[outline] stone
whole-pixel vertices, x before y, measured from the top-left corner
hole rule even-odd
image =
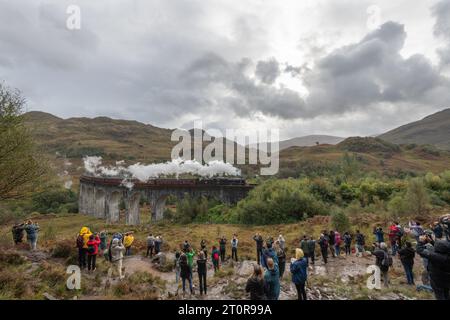
[[[108,223],[119,222],[119,205],[122,199],[125,203],[126,211],[126,224],[131,225],[136,225],[140,224],[140,202],[142,198],[151,205],[152,221],[162,220],[164,211],[166,199],[170,196],[174,196],[178,199],[183,199],[187,193],[192,197],[211,196],[216,198],[227,204],[234,204],[245,197],[254,186],[245,184],[221,183],[200,183],[195,179],[166,180],[162,179],[160,184],[157,179],[147,183],[136,182],[132,185],[124,184],[122,178],[111,178],[97,177],[82,175],[80,179],[79,206],[79,212],[99,218],[105,218]]]

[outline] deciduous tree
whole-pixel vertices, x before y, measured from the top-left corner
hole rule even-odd
[[[39,183],[40,179],[44,177],[47,171],[47,163],[39,153],[34,143],[30,134],[24,124],[23,108],[26,101],[18,90],[13,90],[0,83],[0,200],[19,198],[26,196],[34,191]]]

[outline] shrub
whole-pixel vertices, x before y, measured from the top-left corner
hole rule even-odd
[[[391,153],[395,153],[401,150],[399,146],[395,144],[385,141],[379,138],[369,137],[350,137],[339,143],[338,147],[344,150],[355,152],[370,153],[368,152]]]
[[[429,173],[426,174],[424,178],[424,183],[427,188],[437,191],[442,190],[445,188],[445,181],[439,176],[429,172]]]
[[[359,188],[355,186],[346,183],[342,183],[339,187],[339,193],[343,201],[347,202],[351,202],[358,198],[360,193]]]
[[[435,146],[431,145],[424,145],[420,147],[419,148],[419,152],[420,152],[431,155],[436,156],[438,156],[437,157],[441,155],[440,151]]]
[[[52,257],[57,258],[68,258],[72,255],[77,253],[76,252],[74,245],[75,244],[70,241],[61,241],[56,244],[51,253]]]
[[[306,186],[307,181],[303,180],[288,179],[286,180],[268,180],[251,191],[247,197],[239,202],[236,208],[236,218],[238,222],[246,224],[257,224],[261,225],[293,222],[302,220],[306,217],[322,214],[323,215],[327,213],[327,208],[321,200],[316,198],[311,194]]]
[[[5,265],[15,265],[15,266],[24,264],[26,261],[20,254],[11,252],[1,252],[0,255],[0,264]]]
[[[113,286],[113,294],[118,297],[120,297],[125,295],[131,293],[131,291],[130,287],[127,282],[122,281],[124,282],[120,282]]]
[[[48,264],[44,266],[43,265],[42,269],[39,274],[39,278],[46,283],[47,283],[50,288],[54,287],[60,284],[64,284],[66,279],[65,271],[62,269]]]
[[[334,203],[336,200],[337,192],[335,186],[327,179],[319,178],[315,178],[311,183],[309,187],[311,193],[318,197],[323,201],[325,202]]]
[[[24,216],[23,212],[15,212],[5,206],[1,206],[0,204],[0,225],[4,225],[15,221],[20,219],[24,218]]]
[[[404,215],[408,210],[407,205],[405,201],[403,196],[399,195],[396,195],[389,201],[388,206],[388,211],[395,217],[400,217]]]
[[[343,210],[339,209],[335,209],[335,210],[332,214],[331,218],[331,222],[334,229],[342,233],[349,230],[350,228],[350,221],[348,217],[344,212]]]
[[[422,179],[418,178],[414,178],[409,181],[407,191],[405,196],[406,206],[409,210],[413,212],[417,215],[421,215],[425,213],[429,207],[430,198],[428,193],[425,187]]]
[[[32,198],[32,210],[42,213],[52,213],[50,212],[59,213],[60,211],[74,213],[78,211],[78,201],[76,193],[70,190],[64,189],[57,189],[55,190],[49,190],[36,194]]]

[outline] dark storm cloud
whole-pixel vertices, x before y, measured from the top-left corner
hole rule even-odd
[[[266,80],[258,84],[255,78],[251,78],[246,72],[251,62],[247,59],[236,63],[232,63],[215,54],[207,54],[193,62],[185,71],[183,75],[189,85],[198,88],[202,88],[202,93],[206,94],[215,88],[222,89],[222,94],[219,94],[217,103],[225,108],[231,108],[239,117],[251,117],[256,113],[260,112],[266,115],[287,119],[300,117],[304,106],[304,102],[297,92],[286,88],[279,88],[266,84],[267,81],[271,82],[275,81],[274,74],[280,74],[278,63],[276,63],[279,72],[268,71],[263,74]]]
[[[443,66],[450,65],[450,0],[441,0],[432,7],[432,13],[436,20],[434,28],[434,35],[439,38],[444,40],[445,42],[444,46],[438,49],[438,53],[441,59],[441,63]]]
[[[422,55],[414,55],[405,59],[400,55],[400,51],[403,47],[406,35],[403,25],[389,21],[363,38],[360,42],[337,49],[318,61],[316,67],[304,77],[305,82],[310,92],[309,96],[306,100],[307,112],[304,116],[316,116],[324,113],[341,114],[346,112],[369,108],[381,103],[417,103],[437,105],[442,105],[450,102],[450,94],[438,96],[434,93],[450,88],[449,79],[442,76],[426,57]]]
[[[418,54],[405,58],[400,54],[407,36],[403,25],[392,22],[387,22],[358,42],[335,50],[316,62],[316,67],[311,69],[288,66],[283,71],[301,76],[309,92],[305,102],[296,91],[272,85],[280,73],[280,63],[273,59],[257,62],[255,74],[263,83],[258,83],[245,72],[251,62],[232,63],[215,54],[208,54],[194,61],[184,74],[190,85],[199,88],[208,88],[201,94],[206,94],[212,88],[220,85],[227,94],[218,96],[217,104],[231,108],[239,117],[249,117],[258,112],[270,116],[284,119],[303,118],[311,118],[326,114],[343,114],[377,107],[381,104],[409,103],[418,107],[425,105],[445,106],[450,100],[450,94],[445,92],[450,89],[449,79],[443,76],[439,72],[425,56]]]
[[[189,5],[183,1],[159,2],[159,11],[152,7],[157,3],[142,2],[136,7],[119,4],[112,7],[105,2],[77,1],[81,8],[81,29],[72,31],[66,28],[67,8],[74,1],[43,1],[39,3],[13,2],[0,0],[0,79],[5,80],[11,85],[20,88],[27,97],[31,108],[43,110],[62,116],[86,116],[106,115],[119,118],[136,119],[157,124],[176,118],[181,114],[194,113],[199,109],[209,108],[211,102],[208,96],[201,96],[191,91],[179,77],[180,70],[210,45],[216,47],[216,42],[201,25],[203,13],[200,2],[192,1]],[[189,33],[180,29],[189,25]]]

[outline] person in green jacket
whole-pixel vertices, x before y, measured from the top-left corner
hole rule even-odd
[[[316,242],[312,236],[311,235],[308,241],[307,240],[308,248],[308,253],[309,255],[307,260],[310,259],[310,262],[313,266],[315,262],[315,252]]]
[[[220,253],[216,246],[213,246],[212,248],[211,257],[215,272],[219,270],[219,265]]]
[[[99,253],[102,254],[107,247],[107,232],[105,231],[101,231],[100,234],[99,239],[100,237],[100,245],[99,247],[101,252]]]
[[[188,264],[191,271],[191,275],[192,277],[193,263],[194,259],[193,258],[196,253],[194,249],[191,246],[189,250],[189,251],[185,253],[186,255]]]
[[[302,250],[306,259],[308,259],[309,255],[308,236],[304,235],[303,238],[300,243],[300,247]]]

